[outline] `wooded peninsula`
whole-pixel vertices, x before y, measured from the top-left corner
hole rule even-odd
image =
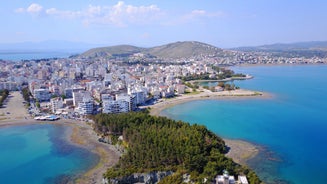
[[[185,123],[181,121],[177,121],[164,117],[151,116],[146,112],[129,112],[131,113],[113,114],[99,114],[94,116],[95,128],[97,132],[105,137],[109,137],[112,144],[118,144],[124,151],[117,165],[108,169],[104,176],[109,181],[113,179],[118,180],[134,173],[143,173],[155,171],[172,171],[174,174],[167,176],[158,183],[167,183],[171,184],[183,183],[183,174],[189,174],[192,182],[201,183],[206,180],[210,181],[214,179],[217,174],[221,174],[225,169],[232,175],[245,175],[251,184],[259,184],[261,181],[254,171],[245,166],[240,165],[223,155],[228,151],[223,140],[215,134],[202,125]]]

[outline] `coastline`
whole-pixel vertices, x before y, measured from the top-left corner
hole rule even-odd
[[[94,153],[98,155],[100,159],[98,163],[94,167],[87,171],[76,179],[76,181],[71,181],[74,183],[90,184],[91,183],[102,183],[103,175],[109,167],[111,167],[117,163],[121,154],[113,145],[102,143],[98,141],[98,137],[96,133],[93,129],[91,125],[84,122],[74,120],[66,119],[62,119],[55,121],[37,121],[31,118],[23,104],[24,99],[20,93],[16,91],[17,92],[11,92],[5,105],[4,108],[0,108],[0,128],[4,127],[15,126],[20,126],[38,124],[50,124],[68,126],[71,130],[64,132],[65,139],[70,143],[85,149]]]
[[[0,121],[0,128],[6,126],[13,126],[37,124],[43,123],[48,124],[56,124],[70,127],[71,129],[65,133],[66,138],[65,139],[71,143],[91,151],[99,156],[99,162],[92,168],[80,176],[73,182],[85,184],[94,183],[101,183],[103,178],[103,173],[105,173],[108,168],[114,166],[119,160],[121,153],[112,145],[98,142],[98,137],[90,124],[73,120],[62,119],[60,120],[51,122],[47,121],[38,121],[31,119],[25,108],[22,104],[23,100],[18,92],[14,92],[6,107],[1,109],[4,112],[10,112],[10,114],[5,114],[3,118]],[[142,107],[144,108],[151,107],[150,114],[152,115],[159,116],[161,111],[169,107],[179,104],[195,100],[218,99],[232,99],[255,98],[270,98],[272,95],[265,93],[241,89],[231,91],[213,92],[206,90],[198,94],[189,94],[183,95],[170,99],[164,99],[163,101],[153,105]],[[256,156],[259,152],[258,147],[248,142],[240,140],[236,140],[224,139],[226,146],[230,148],[230,149],[226,156],[233,159],[237,163],[247,165],[246,161]]]
[[[47,124],[60,125],[70,127],[70,131],[64,132],[65,140],[72,144],[88,150],[99,156],[99,161],[94,167],[87,171],[76,179],[74,183],[88,184],[93,183],[102,183],[103,175],[109,167],[111,167],[118,163],[119,158],[121,155],[116,148],[112,145],[107,144],[103,143],[97,141],[98,137],[90,125],[86,124],[85,122],[81,122],[70,120],[60,120],[51,122],[47,121],[36,121],[32,119],[23,119],[19,120],[17,119],[13,121],[12,120],[0,121],[0,128],[5,127],[20,126],[38,124]]]
[[[191,95],[183,95],[170,99],[166,99],[163,101],[153,105],[147,106],[142,107],[145,108],[150,108],[150,114],[156,116],[162,116],[160,113],[165,109],[176,105],[188,102],[197,100],[220,99],[230,99],[230,100],[234,99],[255,98],[272,98],[273,96],[272,94],[254,91],[242,89],[230,91],[212,92],[208,90],[199,94]],[[223,138],[224,141],[229,150],[225,155],[229,158],[233,159],[237,163],[243,165],[248,165],[247,161],[255,157],[259,154],[259,150],[260,150],[258,146],[252,143],[242,140],[229,139]]]
[[[190,83],[201,82],[226,82],[236,80],[248,80],[253,78],[253,76],[248,75],[245,77],[233,77],[222,79],[217,79],[201,80],[195,80],[189,81]]]
[[[67,122],[61,122],[61,124],[72,127],[72,132],[67,139],[72,143],[88,150],[98,155],[99,157],[99,161],[94,167],[87,171],[80,177],[74,182],[84,184],[97,183],[102,183],[103,175],[109,167],[111,167],[118,163],[121,154],[115,147],[115,146],[99,142],[98,140],[98,136],[93,129],[91,125],[84,123],[86,122],[81,122],[70,120]],[[54,124],[58,124],[55,121]]]
[[[258,155],[260,151],[259,147],[249,142],[241,140],[230,139],[226,139],[224,138],[225,143],[229,150],[225,155],[227,157],[233,159],[233,161],[239,164],[244,165],[248,165],[247,161],[248,161]]]
[[[180,104],[188,102],[197,100],[218,99],[234,99],[255,98],[270,98],[274,96],[272,94],[260,92],[242,89],[238,89],[236,90],[230,91],[212,92],[208,90],[205,90],[205,91],[198,94],[190,95],[186,94],[172,98],[168,99],[164,99],[163,101],[156,104],[147,106],[143,106],[142,108],[150,108],[150,114],[156,116],[160,116],[161,111],[162,111],[167,108]]]

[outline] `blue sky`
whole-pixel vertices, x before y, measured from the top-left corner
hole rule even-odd
[[[125,44],[130,44],[138,46],[155,46],[177,41],[199,41],[225,48],[230,47],[259,45],[277,43],[286,43],[304,41],[327,41],[327,0],[313,0],[309,1],[301,0],[189,0],[174,1],[170,0],[127,0],[121,1],[111,0],[11,0],[1,3],[0,10],[0,20],[2,24],[0,31],[0,43],[13,43],[30,41],[35,42],[51,40],[61,40],[110,45]]]

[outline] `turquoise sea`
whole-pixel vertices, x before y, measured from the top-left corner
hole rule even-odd
[[[249,98],[222,100],[202,100],[189,102],[172,107],[163,111],[161,114],[172,118],[205,125],[212,131],[225,138],[246,140],[260,146],[261,150],[260,154],[248,163],[266,183],[294,183],[298,184],[319,183],[326,183],[327,179],[326,171],[327,167],[327,65],[298,65],[296,66],[268,66],[236,67],[232,68],[234,71],[253,75],[254,79],[242,81],[234,81],[235,84],[241,88],[267,92],[272,94],[273,98]]]
[[[1,149],[0,154],[0,183],[7,184],[22,184],[20,183],[37,184],[66,183],[74,179],[93,167],[99,160],[98,156],[86,150],[71,144],[65,140],[65,133],[70,128],[61,125],[39,124],[34,125],[14,126],[0,128],[0,145]]]

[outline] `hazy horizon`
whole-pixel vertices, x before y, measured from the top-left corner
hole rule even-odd
[[[28,41],[24,42],[12,43],[0,43],[0,52],[4,53],[5,52],[11,53],[12,52],[40,52],[47,51],[70,52],[81,52],[85,51],[89,49],[100,47],[106,47],[124,45],[130,45],[138,47],[149,48],[163,45],[178,42],[184,42],[182,41],[177,41],[168,43],[164,43],[159,45],[144,46],[128,44],[120,43],[121,44],[112,45],[91,43],[81,42],[77,42],[54,40],[45,40],[47,41],[34,42]],[[289,44],[309,43],[326,42],[327,44],[327,41],[309,41],[305,42],[301,42],[281,43],[277,43],[257,45],[246,45],[227,48],[221,47],[218,45],[212,45],[218,48],[226,49],[230,49],[246,47],[256,47],[269,45],[282,44],[280,45]],[[196,40],[191,40],[194,41],[198,41]],[[207,43],[205,44],[209,44],[211,43]]]

